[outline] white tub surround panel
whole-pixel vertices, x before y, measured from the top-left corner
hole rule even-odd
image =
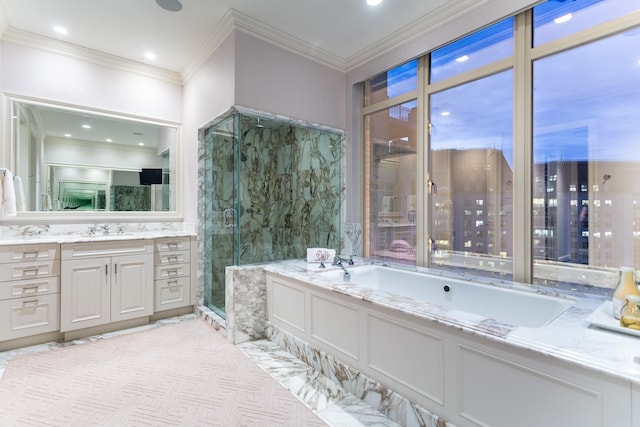
[[[342,362],[328,353],[317,348],[278,327],[268,322],[267,327],[267,335],[268,339],[303,361],[309,366],[318,372],[317,376],[326,376],[342,390],[353,395],[359,402],[364,402],[375,410],[379,411],[400,425],[413,427],[424,426],[455,427],[454,424],[419,406],[397,392],[390,389],[348,364]],[[316,388],[322,389],[324,384],[317,384]],[[326,394],[331,395],[333,390],[326,390]]]
[[[638,412],[637,403],[631,403],[640,383],[640,346],[636,337],[607,331],[590,326],[587,317],[602,304],[605,297],[479,278],[480,286],[492,286],[572,299],[572,304],[551,322],[540,327],[519,326],[379,290],[361,288],[352,283],[337,281],[321,269],[309,267],[304,261],[291,260],[261,266],[233,267],[236,271],[251,267],[253,276],[251,304],[260,304],[258,288],[266,285],[255,273],[255,268],[265,268],[268,283],[267,336],[277,342],[283,336],[291,337],[282,341],[296,355],[327,375],[337,378],[350,390],[387,414],[397,412],[400,422],[421,419],[426,423],[437,419],[458,425],[561,425],[576,422],[597,426],[632,426]],[[562,415],[541,420],[540,416],[558,405],[562,405]],[[444,278],[461,278],[461,276],[435,270],[417,269]],[[234,305],[242,307],[240,294],[235,294]],[[505,409],[501,401],[509,402],[513,410]],[[356,277],[359,266],[349,267]]]

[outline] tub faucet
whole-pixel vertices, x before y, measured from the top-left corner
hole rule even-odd
[[[340,257],[340,256],[336,254],[334,257],[332,264],[332,265],[337,266],[342,266],[343,261],[344,262],[346,262],[350,265],[354,265],[353,256],[350,256],[348,259]]]

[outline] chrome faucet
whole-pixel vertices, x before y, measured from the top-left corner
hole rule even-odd
[[[109,224],[105,224],[102,227],[104,235],[105,234],[109,234]]]
[[[343,261],[348,263],[348,265],[354,265],[353,256],[353,255],[348,258],[343,258],[336,254],[333,260],[332,265],[337,266],[342,266]]]
[[[345,282],[349,282],[351,278],[351,274],[350,273],[343,264],[343,262],[347,262],[350,265],[354,265],[353,257],[351,256],[350,255],[349,259],[343,258],[336,254],[333,260],[332,265],[341,267],[343,271],[343,279]]]
[[[343,281],[348,282],[350,281],[351,277],[351,275],[349,271],[342,265],[340,265],[343,271]]]

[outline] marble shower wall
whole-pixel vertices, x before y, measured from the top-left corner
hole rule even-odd
[[[307,247],[323,247],[340,249],[340,230],[342,137],[338,134],[276,121],[241,115],[240,128],[240,179],[239,196],[240,230],[240,263],[252,263],[305,257]]]
[[[225,117],[201,132],[199,148],[199,219],[198,233],[199,237],[198,302],[215,310],[225,306],[225,267],[305,257],[307,247],[343,248],[340,225],[345,194],[341,172],[344,165],[344,145],[341,133],[276,117],[269,117],[231,110]],[[233,227],[229,225],[234,214],[237,222]]]

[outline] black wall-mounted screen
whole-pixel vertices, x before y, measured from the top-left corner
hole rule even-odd
[[[162,184],[162,168],[154,169],[147,169],[143,168],[140,173],[140,185]]]

